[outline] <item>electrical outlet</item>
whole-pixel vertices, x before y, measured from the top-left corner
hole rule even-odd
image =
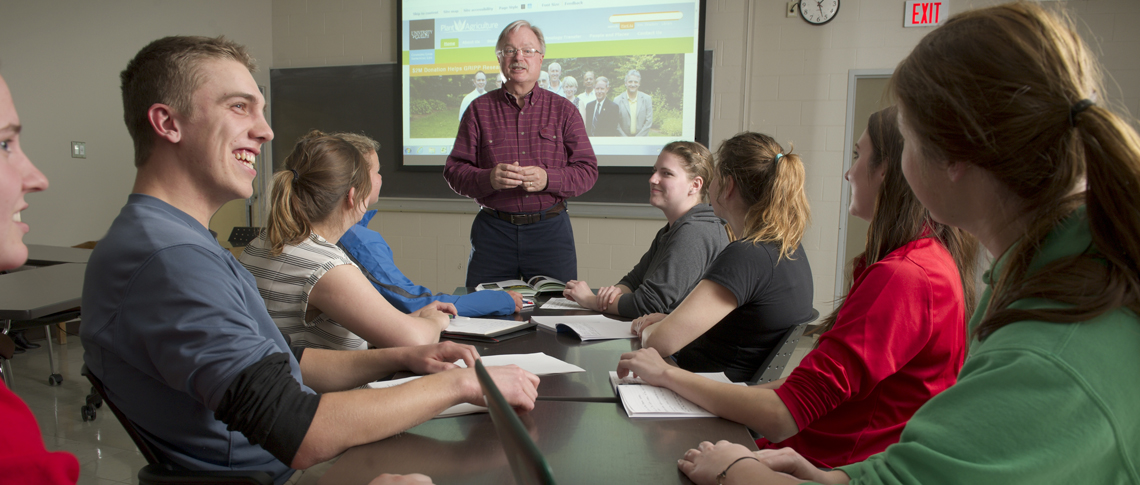
[[[71,158],[79,158],[86,159],[85,147],[85,142],[71,141]]]
[[[787,3],[786,13],[786,17],[790,18],[799,15],[799,10],[798,12],[800,2],[797,0],[792,0]]]

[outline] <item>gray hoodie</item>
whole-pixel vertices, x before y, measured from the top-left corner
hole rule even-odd
[[[668,313],[675,309],[700,280],[706,268],[729,242],[723,221],[716,217],[711,206],[707,204],[698,204],[677,220],[672,226],[666,225],[657,234],[649,249],[637,264],[619,283],[630,288],[634,292],[622,296],[618,303],[619,314],[626,317],[635,317],[651,313]]]

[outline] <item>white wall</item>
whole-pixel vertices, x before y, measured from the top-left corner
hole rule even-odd
[[[792,143],[807,163],[807,188],[814,218],[803,242],[814,273],[817,309],[830,309],[835,275],[843,159],[848,69],[893,68],[931,28],[902,28],[903,0],[845,0],[835,21],[818,27],[784,15],[785,0],[708,0],[705,48],[716,50],[713,93],[712,149],[722,140],[746,129],[771,134],[786,147]],[[396,61],[394,2],[383,2],[377,13],[375,4],[326,0],[274,0],[274,68]],[[417,213],[381,214],[373,224],[393,244],[398,262],[411,278],[437,291],[448,291],[463,282],[470,215]],[[1110,87],[1108,95],[1133,113],[1140,113],[1140,26],[1140,2],[1133,0],[1088,0],[1048,4],[1068,6],[1076,17],[1086,38],[1098,44],[1106,70],[1120,86]],[[578,250],[579,276],[597,285],[614,283],[633,263],[661,222],[573,217]],[[949,0],[949,14],[1001,2]],[[374,40],[359,45],[369,35]]]
[[[28,242],[66,245],[101,237],[124,201],[134,175],[131,144],[122,121],[118,74],[131,56],[148,41],[170,34],[227,35],[247,45],[264,70],[254,77],[266,84],[269,68],[378,63],[396,61],[394,0],[270,0],[240,1],[112,0],[97,2],[66,0],[31,2],[0,0],[0,11],[8,21],[0,33],[0,71],[11,86],[25,126],[24,147],[53,183],[48,193],[29,196],[30,208],[23,214],[33,227]],[[807,187],[814,220],[803,242],[815,273],[817,308],[830,309],[838,235],[847,75],[849,69],[892,68],[929,29],[902,29],[903,0],[844,0],[836,21],[817,28],[784,15],[785,0],[709,0],[705,47],[716,51],[713,93],[712,146],[742,130],[769,132],[783,144],[793,143],[808,165]],[[471,214],[383,213],[373,223],[395,247],[398,262],[413,279],[437,291],[449,291],[463,282]],[[1112,80],[1105,97],[1135,114],[1140,108],[1140,0],[1077,0],[1046,3],[1070,8],[1087,40],[1093,41]],[[572,217],[579,250],[579,276],[596,285],[613,283],[630,268],[662,221],[656,220],[584,218]],[[986,0],[949,0],[951,13],[999,2]],[[69,141],[87,141],[88,159],[69,159]]]
[[[227,1],[223,0],[112,0],[95,2],[84,0],[47,0],[37,1],[5,0],[0,3],[0,14],[5,20],[0,32],[0,72],[11,88],[24,130],[21,137],[25,151],[51,182],[48,192],[27,196],[30,207],[22,215],[32,228],[25,242],[61,245],[69,245],[101,238],[125,202],[134,180],[133,146],[123,121],[119,76],[129,60],[148,42],[167,35],[225,35],[247,46],[263,68],[255,77],[259,84],[266,84],[273,51],[270,0]],[[87,159],[70,159],[70,141],[86,141]]]

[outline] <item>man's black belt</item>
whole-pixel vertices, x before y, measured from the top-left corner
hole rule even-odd
[[[535,223],[545,219],[555,217],[565,211],[565,202],[560,202],[544,212],[534,213],[524,213],[522,214],[499,211],[489,208],[481,208],[482,211],[492,216],[503,220],[515,225],[527,225]]]

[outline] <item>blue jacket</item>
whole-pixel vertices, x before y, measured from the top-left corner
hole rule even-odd
[[[404,312],[411,312],[419,309],[433,301],[440,301],[454,304],[460,316],[508,315],[515,311],[514,299],[504,292],[498,291],[483,291],[465,295],[433,294],[430,289],[415,284],[400,271],[395,264],[391,248],[380,234],[368,228],[368,224],[378,211],[374,210],[367,212],[359,223],[351,227],[340,239],[338,243],[355,261],[377,290],[395,307]]]

